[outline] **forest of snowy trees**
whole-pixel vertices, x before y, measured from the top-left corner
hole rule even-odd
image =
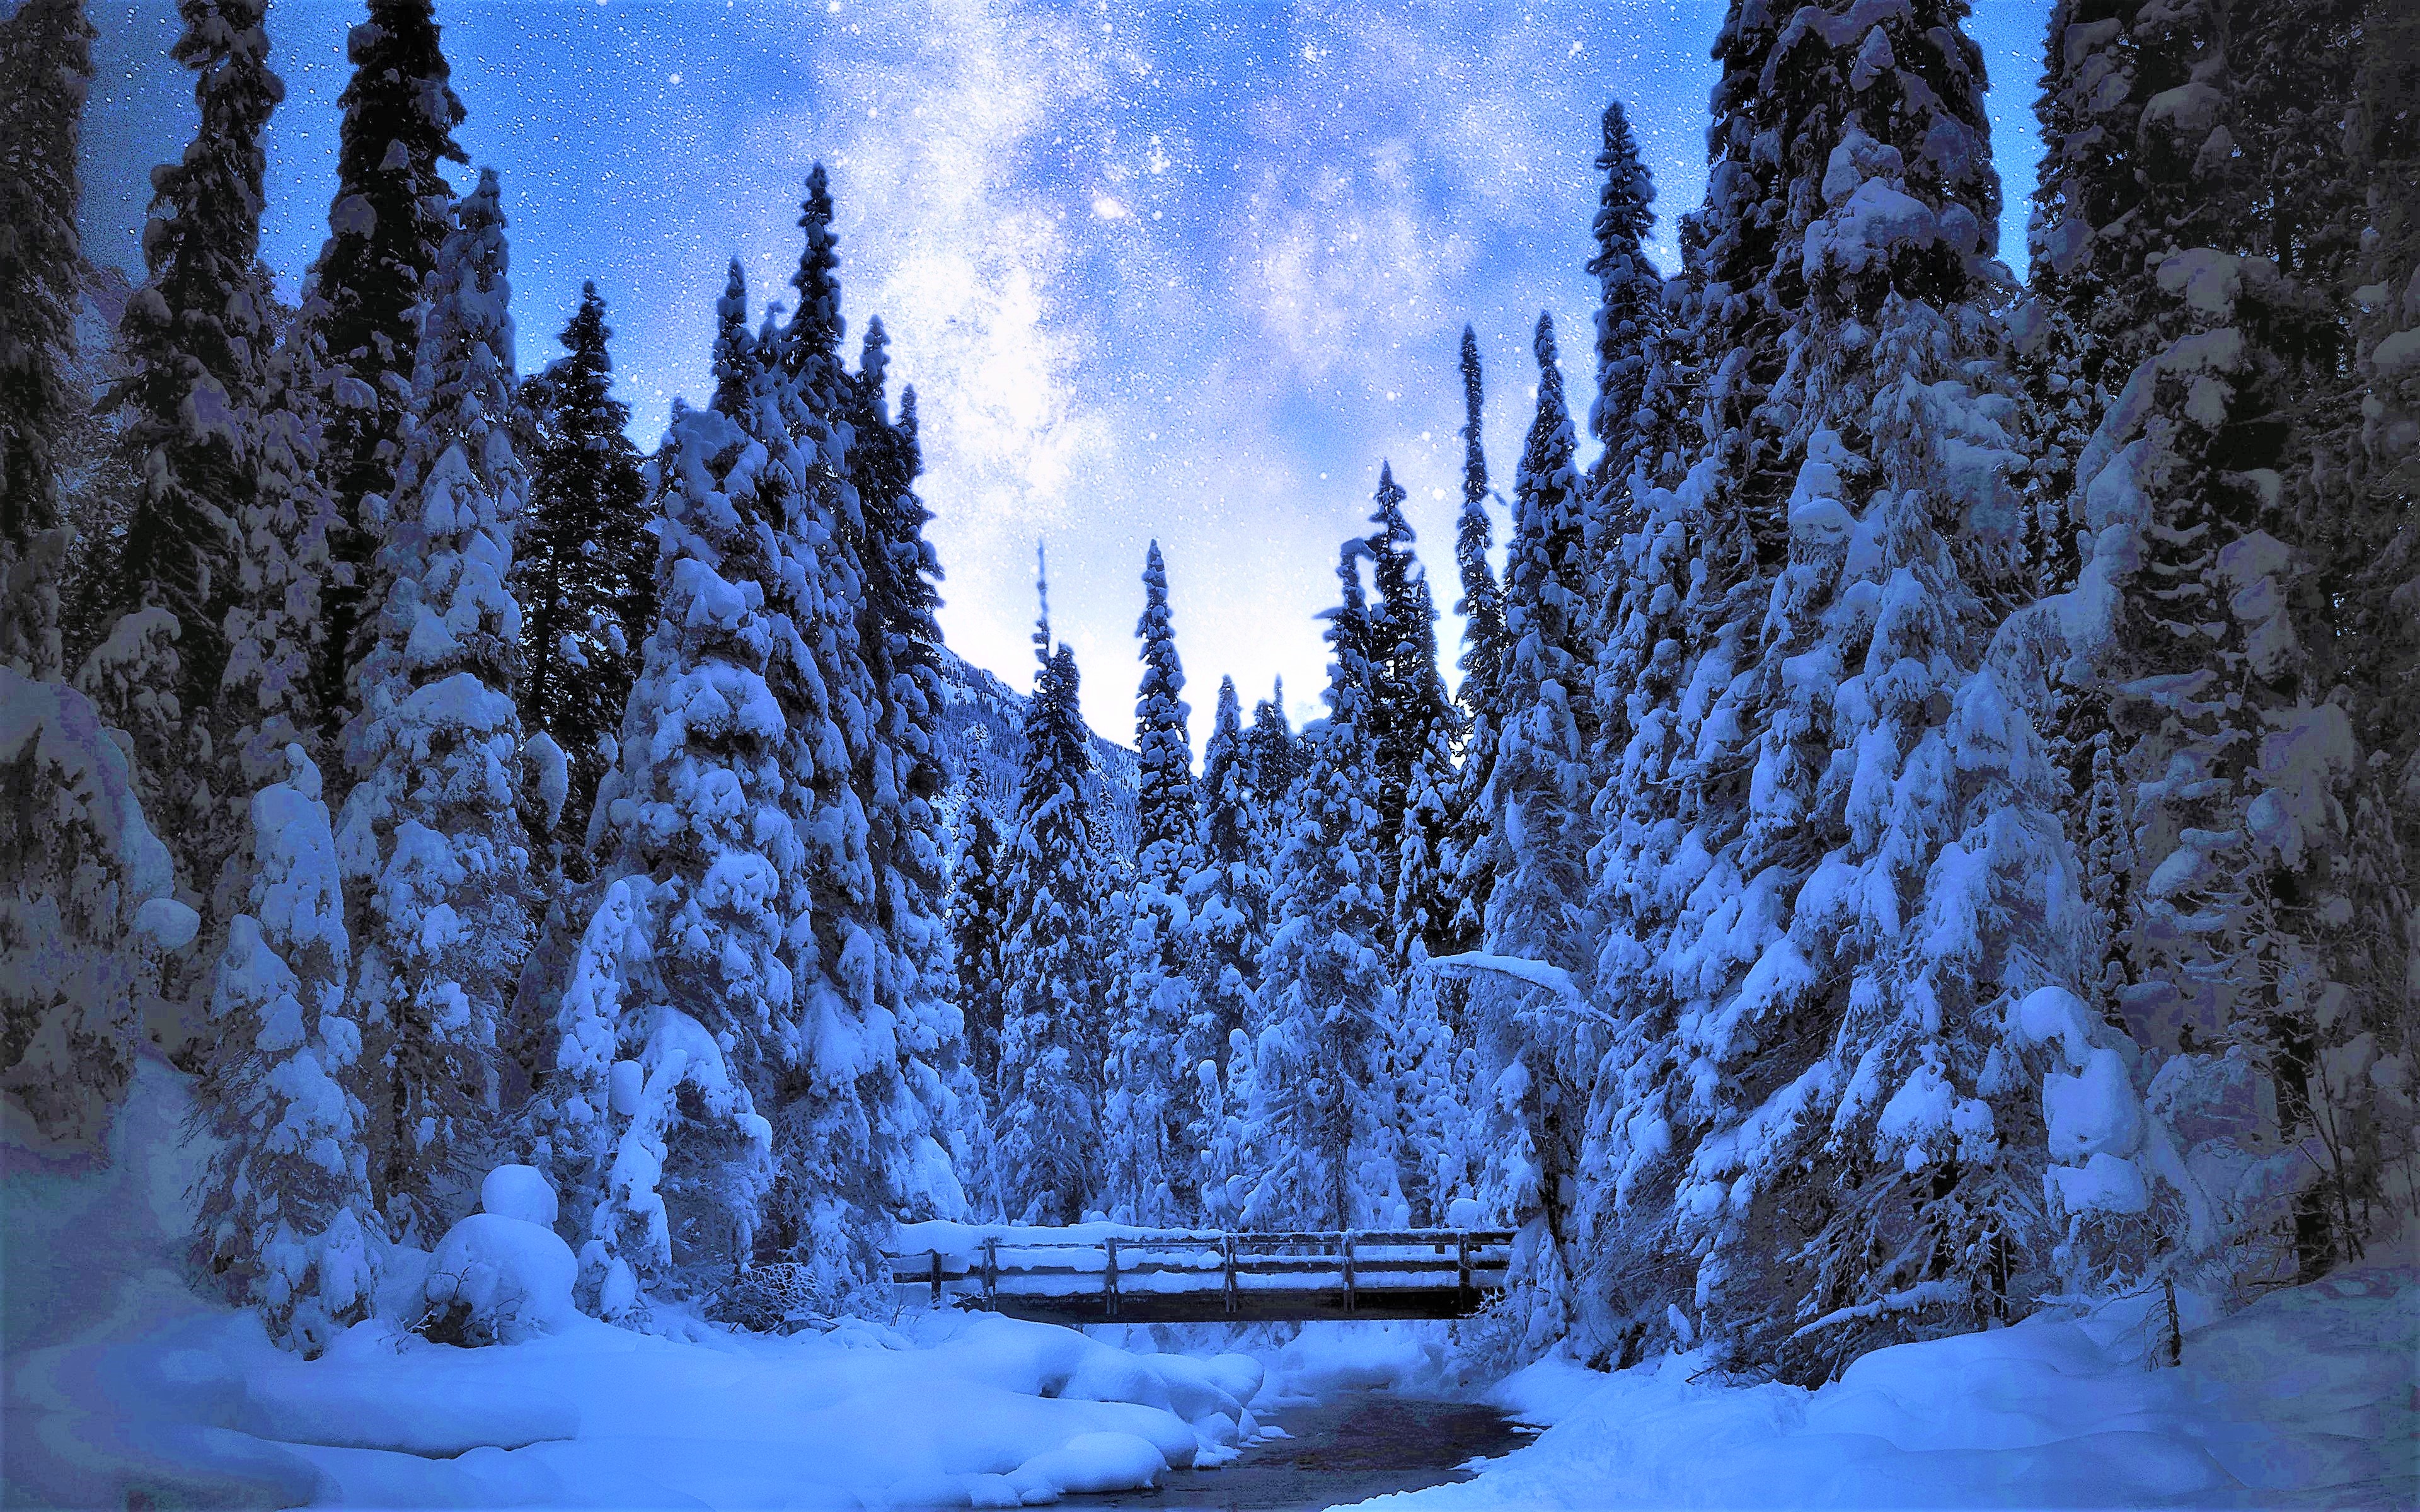
[[[1466,332],[1455,671],[1394,475],[1379,458],[1369,530],[1338,548],[1325,717],[1304,727],[1222,680],[1198,764],[1167,560],[1143,563],[1132,825],[1105,812],[1074,655],[1041,611],[1013,785],[954,756],[913,389],[892,393],[878,317],[850,359],[829,179],[805,182],[797,271],[776,300],[729,268],[709,396],[643,451],[613,390],[609,313],[591,285],[543,371],[515,372],[507,184],[448,187],[461,120],[429,0],[373,0],[354,31],[328,239],[289,308],[259,255],[265,128],[281,99],[259,0],[182,0],[200,130],[154,177],[145,267],[104,353],[79,350],[78,136],[93,33],[83,0],[20,0],[0,31],[0,1085],[48,1134],[90,1139],[148,1039],[193,1078],[211,1157],[193,1265],[305,1354],[363,1316],[393,1256],[438,1247],[503,1163],[545,1173],[585,1310],[639,1328],[681,1308],[739,1323],[866,1304],[893,1223],[931,1217],[1300,1230],[1482,1224],[1519,1231],[1508,1301],[1465,1329],[1483,1352],[1625,1364],[1679,1343],[1757,1377],[1819,1381],[1870,1348],[2022,1315],[2045,1300],[2187,1284],[2223,1293],[2324,1273],[2413,1207],[2420,763],[2420,18],[2392,0],[2057,0],[2045,39],[2025,280],[2009,272],[1967,0],[1732,0],[1716,39],[1706,202],[1679,218],[1677,270],[1649,261],[1656,193],[1621,104],[1602,117],[1588,393],[1569,397],[1555,322],[1535,325],[1535,410],[1506,496],[1480,441],[1488,378]]]

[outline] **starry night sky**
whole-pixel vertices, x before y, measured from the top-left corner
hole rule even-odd
[[[1450,545],[1460,468],[1459,329],[1475,324],[1489,374],[1488,455],[1506,493],[1535,394],[1528,332],[1540,308],[1554,312],[1581,424],[1592,378],[1587,259],[1600,109],[1622,98],[1660,187],[1656,258],[1672,267],[1672,222],[1699,201],[1717,0],[1359,4],[811,0],[439,0],[470,155],[504,177],[522,371],[547,362],[585,277],[611,303],[620,382],[641,446],[653,448],[675,393],[705,400],[712,312],[729,255],[741,256],[757,300],[782,297],[796,259],[799,184],[818,158],[833,171],[850,352],[872,312],[891,333],[893,380],[919,388],[950,643],[1021,688],[1030,682],[1033,542],[1049,541],[1055,627],[1081,659],[1087,716],[1112,738],[1130,739],[1144,545],[1161,540],[1200,743],[1223,672],[1252,701],[1281,672],[1296,719],[1315,714],[1325,672],[1315,612],[1333,601],[1335,543],[1360,529],[1382,456],[1404,486],[1441,609],[1456,596]],[[99,70],[87,129],[86,248],[136,275],[148,166],[179,153],[193,123],[190,78],[166,58],[178,26],[169,0],[99,4]],[[288,96],[272,127],[265,254],[289,293],[323,239],[353,0],[276,0],[271,36]],[[2016,264],[2037,150],[2030,112],[2047,0],[1979,0],[1973,26],[1993,76],[1993,135],[2008,202],[2001,254]],[[1450,661],[1459,626],[1439,627]]]

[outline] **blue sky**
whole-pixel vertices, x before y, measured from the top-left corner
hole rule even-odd
[[[439,0],[470,155],[504,177],[522,369],[543,363],[585,277],[611,301],[621,387],[650,446],[675,393],[704,398],[713,301],[736,253],[759,297],[779,297],[795,260],[798,186],[818,158],[833,171],[851,345],[875,312],[892,335],[894,377],[919,387],[951,644],[1021,687],[1029,678],[1033,541],[1049,541],[1054,624],[1083,663],[1087,715],[1115,739],[1129,735],[1145,543],[1162,541],[1200,741],[1222,671],[1255,697],[1280,672],[1298,718],[1315,711],[1324,661],[1313,614],[1332,600],[1335,543],[1359,527],[1383,456],[1404,485],[1442,606],[1452,601],[1451,516],[1459,494],[1457,336],[1470,320],[1488,365],[1490,463],[1506,489],[1534,393],[1528,334],[1542,307],[1556,315],[1575,396],[1590,381],[1588,246],[1599,110],[1624,99],[1659,184],[1658,256],[1669,267],[1671,223],[1699,197],[1716,0],[1594,0],[1594,4],[1014,3],[1010,0]],[[178,153],[191,128],[190,80],[168,61],[174,5],[97,3],[101,39],[88,138],[86,235],[92,255],[134,269],[149,164]],[[272,126],[266,255],[290,288],[323,237],[352,2],[276,0],[271,34],[289,98]],[[2030,114],[2046,0],[1981,0],[1973,27],[1992,68],[1994,142],[2009,204],[2002,253],[2015,259],[2037,150]]]

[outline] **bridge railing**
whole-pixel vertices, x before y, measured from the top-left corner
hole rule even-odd
[[[1184,1302],[1211,1316],[1262,1311],[1281,1293],[1329,1294],[1348,1315],[1365,1299],[1378,1303],[1413,1294],[1449,1299],[1436,1304],[1467,1313],[1486,1294],[1502,1289],[1514,1235],[1511,1231],[1419,1229],[1232,1233],[1194,1230],[1134,1230],[1116,1235],[1056,1238],[1024,1227],[889,1256],[893,1282],[927,1288],[934,1305],[954,1303],[992,1309],[1063,1302],[1118,1318],[1121,1299]]]

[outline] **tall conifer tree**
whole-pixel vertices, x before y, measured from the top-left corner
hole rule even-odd
[[[81,397],[69,393],[64,366],[76,348],[75,327],[85,266],[77,218],[81,199],[80,147],[94,32],[83,0],[24,0],[0,24],[0,665],[41,680],[60,676],[59,578],[67,540],[53,533],[60,524],[56,449]]]
[[[1477,948],[1481,940],[1485,912],[1497,865],[1483,797],[1495,769],[1503,720],[1503,669],[1508,651],[1502,594],[1489,559],[1494,529],[1486,501],[1491,495],[1482,433],[1483,375],[1474,331],[1466,324],[1462,334],[1460,369],[1466,405],[1462,503],[1455,546],[1462,596],[1455,607],[1466,622],[1459,666],[1464,677],[1457,691],[1465,734],[1451,801],[1452,827],[1444,864],[1452,880],[1455,908],[1449,923],[1451,949],[1434,952],[1446,955]]]
[[[1653,177],[1641,161],[1623,104],[1616,100],[1606,105],[1602,119],[1602,146],[1594,165],[1604,176],[1592,233],[1596,250],[1587,269],[1600,283],[1600,301],[1595,315],[1596,386],[1589,416],[1589,430],[1604,449],[1590,469],[1590,486],[1600,501],[1606,538],[1590,544],[1592,554],[1601,561],[1612,552],[1627,492],[1623,487],[1637,447],[1636,420],[1646,387],[1651,350],[1660,323],[1662,279],[1645,255],[1644,241],[1653,224]]]
[[[1311,764],[1281,807],[1273,928],[1261,960],[1260,1023],[1249,1050],[1250,1074],[1241,1082],[1245,1153],[1235,1164],[1247,1186],[1237,1220],[1246,1227],[1330,1229],[1400,1223],[1404,1215],[1391,1038],[1400,1001],[1385,944],[1388,915],[1379,848],[1378,776],[1370,717],[1375,682],[1370,651],[1373,631],[1359,575],[1368,542],[1353,539],[1342,551],[1338,571],[1342,602],[1328,613],[1332,660],[1328,718],[1306,733]]]
[[[1446,908],[1435,866],[1445,816],[1436,788],[1456,737],[1454,712],[1437,667],[1434,603],[1413,548],[1416,536],[1402,508],[1405,494],[1383,462],[1368,537],[1376,601],[1369,612],[1372,692],[1367,719],[1377,767],[1380,882],[1388,903],[1387,944],[1396,960],[1407,963],[1425,949]]]
[[[115,579],[119,613],[163,612],[176,623],[174,659],[141,671],[142,696],[180,706],[175,748],[140,752],[181,817],[173,827],[189,866],[206,866],[225,838],[208,803],[213,754],[209,737],[226,655],[223,620],[232,597],[231,546],[253,490],[253,433],[273,338],[270,280],[258,261],[265,160],[261,136],[284,86],[269,67],[264,0],[186,0],[173,57],[196,73],[197,131],[179,162],[161,165],[153,175],[154,198],[143,239],[148,281],[129,299],[118,334],[128,370],[112,397],[132,409],[128,440],[145,454],[142,479]]]
[[[333,732],[345,720],[349,673],[365,648],[375,607],[364,604],[374,575],[375,531],[365,516],[365,499],[394,492],[406,417],[411,406],[423,290],[447,233],[452,193],[439,164],[469,161],[452,135],[466,115],[452,88],[431,0],[369,0],[367,17],[348,33],[347,51],[354,74],[339,99],[338,184],[329,214],[330,234],[307,276],[301,316],[318,332],[324,359],[325,465],[339,513],[334,548],[338,571],[324,605],[330,621],[318,677],[324,727]]]
[[[428,321],[416,346],[415,418],[393,494],[365,521],[377,537],[366,653],[355,672],[345,749],[354,779],[338,827],[358,965],[355,996],[377,1067],[368,1129],[372,1186],[392,1235],[428,1242],[453,1217],[439,1207],[446,1178],[472,1158],[498,1099],[493,1060],[499,1023],[528,946],[529,852],[514,802],[522,733],[510,691],[518,670],[521,613],[508,588],[515,537],[526,508],[526,479],[509,437],[514,384],[505,223],[492,169],[458,205],[428,287]]]
[[[1139,756],[1136,856],[1128,887],[1110,1095],[1106,1108],[1107,1195],[1112,1208],[1138,1222],[1166,1222],[1190,1216],[1195,1204],[1194,1104],[1179,1046],[1194,1036],[1195,983],[1185,968],[1185,935],[1190,923],[1186,883],[1200,865],[1198,789],[1194,778],[1181,663],[1175,646],[1164,559],[1156,540],[1148,549],[1144,571],[1145,608],[1136,626],[1143,667],[1136,702],[1136,744]]]
[[[654,569],[641,459],[627,435],[629,409],[613,395],[606,307],[593,282],[583,284],[580,304],[558,338],[566,353],[522,385],[520,398],[535,425],[535,443],[530,459],[530,517],[517,542],[515,587],[523,605],[521,675],[517,692],[524,730],[551,740],[565,762],[566,782],[552,829],[564,861],[584,872],[579,838],[585,835],[598,783],[615,755],[614,735],[637,674],[644,639],[654,619]]]
[[[1072,650],[1051,640],[1046,584],[1034,641],[1039,668],[1024,733],[1018,822],[1007,886],[1010,930],[996,1144],[999,1192],[1009,1219],[1063,1224],[1081,1219],[1100,1193],[1098,1111],[1104,1091],[1109,955],[1096,923],[1103,911],[1096,849],[1098,839],[1083,779],[1091,767],[1090,735],[1078,704],[1078,674]]]

